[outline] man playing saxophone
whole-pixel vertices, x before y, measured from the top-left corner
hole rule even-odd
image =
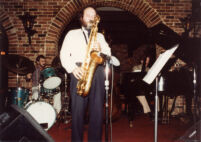
[[[93,30],[93,25],[98,13],[96,11],[93,7],[87,7],[82,11],[82,15],[80,17],[81,27],[80,29],[70,30],[65,37],[62,46],[60,53],[60,57],[62,65],[70,75],[71,79],[70,86],[71,101],[72,123],[72,140],[77,142],[83,141],[84,119],[86,108],[88,104],[89,119],[88,134],[88,141],[101,141],[102,134],[103,114],[104,106],[105,86],[104,88],[105,76],[103,64],[99,64],[96,68],[94,72],[91,85],[90,90],[87,96],[83,96],[78,93],[77,85],[79,80],[83,79],[83,77],[86,73],[83,63],[85,64],[88,58],[87,54],[88,48],[92,43],[90,41],[93,35],[88,36],[90,30]],[[97,33],[95,38],[95,42],[91,48],[94,50],[110,56],[111,55],[111,51],[104,37],[101,33]]]

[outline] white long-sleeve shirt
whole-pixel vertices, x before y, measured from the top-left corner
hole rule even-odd
[[[87,38],[88,41],[87,31],[86,31],[82,28],[83,29],[70,30],[65,37],[60,52],[60,58],[62,66],[63,66],[68,73],[72,73],[73,70],[77,67],[76,63],[79,62],[83,63],[86,55],[87,42],[86,41]],[[101,33],[97,33],[97,41],[100,43],[101,53],[111,56],[111,50],[103,35]],[[86,36],[86,39],[85,38],[85,37],[83,33],[84,30]]]

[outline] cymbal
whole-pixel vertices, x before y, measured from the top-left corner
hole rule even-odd
[[[26,57],[25,57],[18,55],[6,55],[6,62],[4,64],[7,68],[10,71],[17,74],[22,75],[26,75],[26,74],[34,72],[35,69],[33,61],[30,60]]]

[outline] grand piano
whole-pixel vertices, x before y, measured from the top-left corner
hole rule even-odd
[[[191,108],[192,100],[193,96],[198,94],[200,83],[199,77],[200,75],[199,70],[200,72],[200,67],[199,69],[201,59],[200,58],[200,39],[192,38],[181,37],[176,33],[163,24],[159,24],[154,27],[150,29],[151,34],[152,42],[156,43],[166,49],[168,49],[179,43],[179,47],[174,54],[176,59],[180,58],[182,60],[188,64],[184,67],[174,71],[169,71],[170,67],[174,62],[173,60],[169,60],[162,70],[161,73],[162,78],[163,76],[164,82],[164,90],[159,93],[164,94],[167,96],[174,97],[182,95],[186,98],[187,112],[191,112]],[[122,83],[123,89],[125,94],[129,94],[129,92],[133,92],[132,95],[137,95],[140,91],[145,90],[149,92],[154,92],[155,90],[155,85],[154,81],[151,85],[149,85],[142,81],[142,79],[145,75],[145,73],[125,72],[127,73],[123,73],[122,78]],[[194,68],[196,73],[196,78],[194,75],[194,71],[193,73]],[[192,82],[196,80],[196,88],[194,88],[195,86],[194,82]]]

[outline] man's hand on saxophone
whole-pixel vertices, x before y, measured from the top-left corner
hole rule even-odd
[[[83,74],[84,76],[84,71],[81,67],[77,67],[72,71],[74,72],[72,72],[76,79],[80,80],[81,79],[82,79]]]

